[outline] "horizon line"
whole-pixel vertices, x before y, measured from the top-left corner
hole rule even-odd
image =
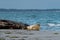
[[[19,9],[17,8],[0,8],[1,9]],[[59,9],[57,8],[49,8],[50,9]],[[40,10],[42,10],[41,8]],[[47,9],[48,9],[48,8],[47,8]]]

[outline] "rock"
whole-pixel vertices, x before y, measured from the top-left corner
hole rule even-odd
[[[27,29],[27,26],[30,26],[27,24],[25,24],[21,22],[18,23],[18,22],[7,20],[0,20],[0,29]]]

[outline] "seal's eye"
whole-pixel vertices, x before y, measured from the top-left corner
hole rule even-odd
[[[38,24],[39,26],[41,25],[39,24]]]
[[[36,24],[39,26],[40,26],[40,24]]]

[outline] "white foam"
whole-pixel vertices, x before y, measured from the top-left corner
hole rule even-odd
[[[48,26],[56,26],[56,25],[52,23],[48,23]]]
[[[50,27],[55,26],[60,26],[60,24],[48,23],[48,26],[52,26]]]
[[[60,26],[60,24],[56,24],[56,26]]]

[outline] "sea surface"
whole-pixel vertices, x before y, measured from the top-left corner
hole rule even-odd
[[[46,30],[53,31],[60,31],[60,11],[21,11],[19,12],[0,12],[0,19],[13,20],[14,21],[21,22],[31,25],[39,23],[40,25],[40,30],[42,31]]]

